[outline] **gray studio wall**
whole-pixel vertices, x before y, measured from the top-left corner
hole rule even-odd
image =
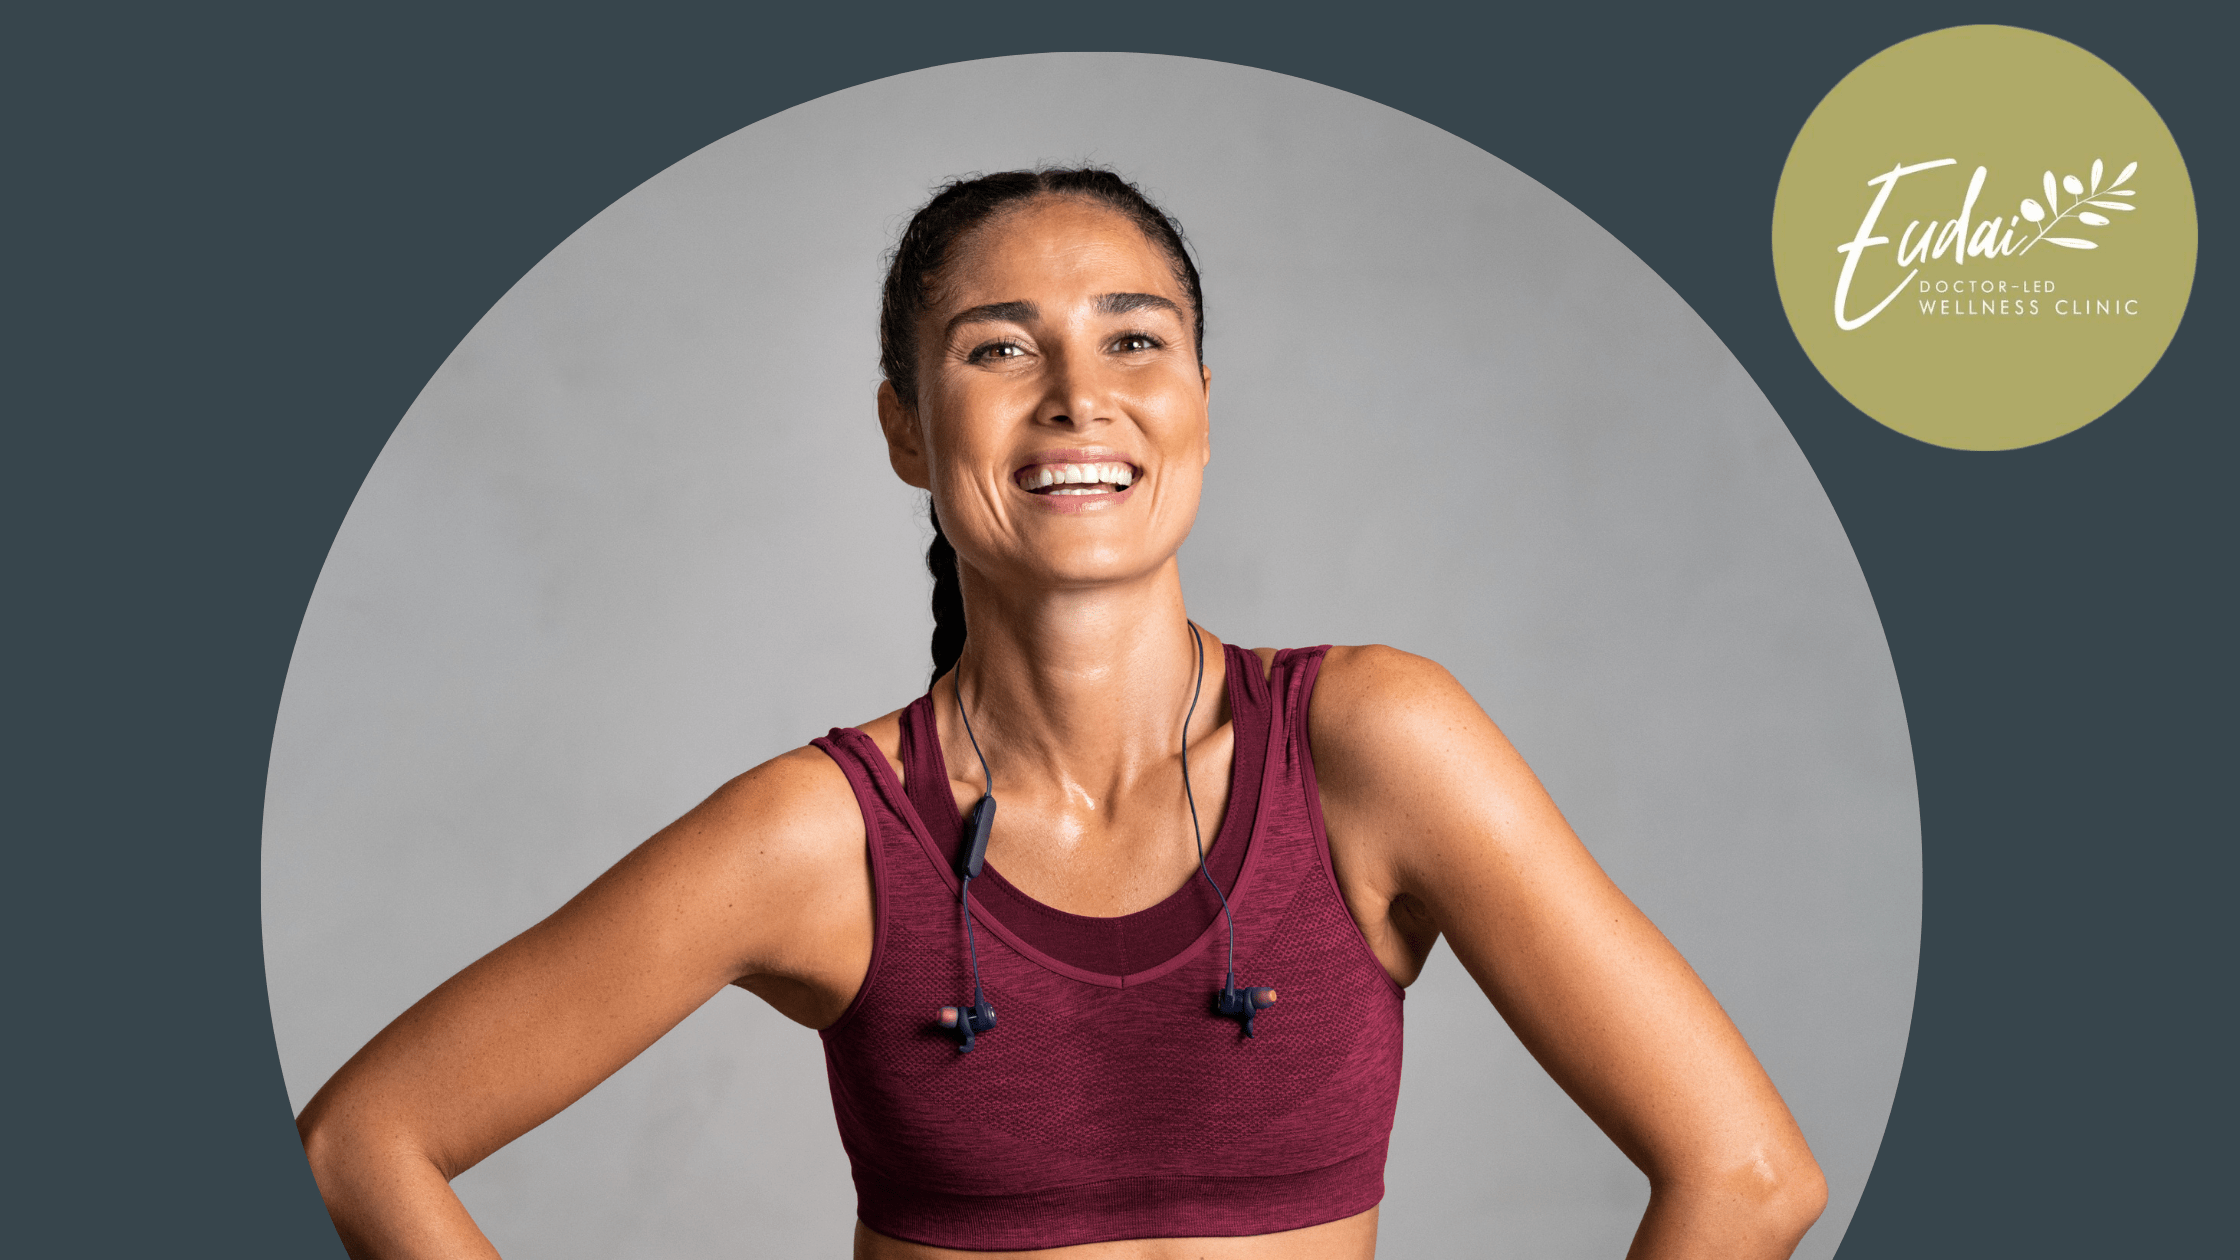
[[[899,707],[924,686],[923,512],[887,470],[872,413],[879,253],[938,178],[1047,160],[1102,160],[1143,183],[1187,225],[1207,280],[1216,456],[1183,570],[1194,616],[1245,645],[1387,641],[1445,662],[1517,742],[1596,855],[1701,971],[1781,1086],[1831,1178],[1831,1209],[1798,1254],[1831,1256],[1874,1159],[1905,1047],[1918,943],[1920,854],[1911,760],[1896,680],[1869,594],[1835,515],[1780,420],[1714,335],[1639,259],[1556,196],[1486,153],[1400,113],[1311,83],[1220,63],[1131,55],[1049,55],[944,66],[846,90],[737,132],[640,186],[558,247],[495,306],[437,372],[377,461],[338,536],[307,613],[281,705],[268,784],[263,901],[273,1021],[294,1105],[420,993],[537,919],[727,777],[812,736]],[[459,1179],[458,1190],[502,1250],[534,1257],[845,1255],[853,1197],[829,1112],[817,1037],[729,990],[575,1107]],[[1618,1257],[1646,1196],[1646,1182],[1541,1073],[1443,948],[1410,994],[1406,1068],[1381,1235],[1389,1256]]]

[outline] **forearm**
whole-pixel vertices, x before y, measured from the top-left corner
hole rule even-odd
[[[497,1260],[498,1252],[483,1235],[436,1164],[424,1154],[398,1142],[374,1143],[362,1135],[338,1134],[327,1128],[305,1127],[302,1134],[319,1189],[348,1254],[355,1260]]]
[[[1826,1186],[1816,1165],[1810,1163],[1776,1174],[1762,1167],[1727,1177],[1652,1184],[1651,1201],[1627,1254],[1627,1260],[1786,1260],[1825,1206]]]

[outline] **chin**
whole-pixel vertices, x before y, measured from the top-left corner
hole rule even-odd
[[[1033,560],[1034,582],[1055,587],[1096,586],[1123,583],[1149,576],[1160,568],[1170,553],[1153,554],[1147,549],[1121,548],[1085,542],[1074,546],[1057,546],[1040,549]]]

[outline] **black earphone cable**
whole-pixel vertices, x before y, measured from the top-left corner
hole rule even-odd
[[[981,985],[969,896],[969,884],[974,875],[967,870],[960,872],[960,900],[968,938],[968,948],[973,974],[975,1008],[985,1003]],[[958,708],[974,750],[983,770],[983,796],[993,800],[992,775],[972,728],[968,711],[962,697],[961,676],[953,679]],[[964,1012],[959,1011],[960,1022],[965,1018]]]
[[[1202,691],[1204,660],[1205,656],[1201,630],[1191,621],[1186,621],[1191,631],[1196,649],[1197,673],[1191,701],[1182,731],[1180,755],[1183,781],[1191,818],[1200,872],[1205,881],[1217,893],[1228,929],[1228,959],[1223,989],[1234,988],[1234,920],[1223,890],[1207,868],[1200,824],[1190,780],[1187,761],[1188,733]]]

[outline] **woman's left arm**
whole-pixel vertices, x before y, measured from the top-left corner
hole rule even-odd
[[[1732,1023],[1680,954],[1598,867],[1517,752],[1451,675],[1434,663],[1387,647],[1333,648],[1316,685],[1308,725],[1333,853],[1348,902],[1388,967],[1410,976],[1440,932],[1528,1050],[1651,1181],[1651,1202],[1628,1254],[1631,1260],[1786,1258],[1825,1206],[1825,1182],[1790,1112]]]

